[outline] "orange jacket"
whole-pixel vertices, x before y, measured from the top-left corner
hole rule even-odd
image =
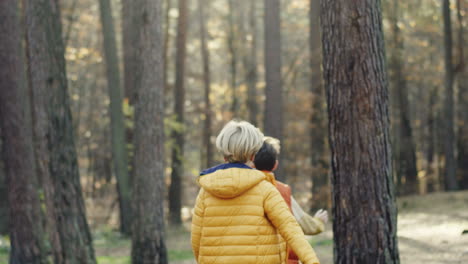
[[[291,212],[292,212],[291,203],[291,189],[288,185],[278,181],[276,181],[276,186],[283,198],[286,202]],[[299,259],[298,257],[292,249],[288,246],[287,247],[287,263],[290,264],[297,264],[299,263]]]

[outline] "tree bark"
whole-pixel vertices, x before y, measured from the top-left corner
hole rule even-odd
[[[264,130],[266,135],[274,137],[281,141],[283,138],[283,118],[282,95],[281,61],[281,45],[280,22],[280,0],[264,0],[265,15],[264,19],[265,33],[265,64],[266,92],[264,123]],[[278,180],[283,181],[286,179],[280,161],[280,165],[276,173]]]
[[[230,73],[231,81],[230,79],[231,93],[232,99],[230,112],[231,111],[233,117],[236,117],[237,115],[239,104],[238,99],[239,95],[237,93],[237,47],[236,43],[237,39],[235,20],[235,13],[234,0],[228,0],[228,37],[227,41],[230,58]]]
[[[445,77],[445,87],[444,110],[445,129],[444,142],[445,164],[445,186],[447,190],[452,191],[459,189],[456,177],[455,146],[456,138],[455,140],[454,125],[454,104],[453,93],[454,71],[454,66],[452,58],[453,54],[452,49],[453,51],[452,31],[450,5],[450,0],[443,0],[442,10],[444,25],[444,45]]]
[[[257,57],[257,44],[258,40],[257,33],[257,20],[256,15],[257,1],[250,1],[249,19],[249,23],[251,39],[249,50],[250,51],[249,55],[246,59],[247,76],[246,77],[247,81],[248,93],[247,106],[249,110],[249,120],[253,125],[258,126],[258,115],[259,109],[257,99],[257,87],[258,75],[257,64],[258,66]]]
[[[137,41],[137,37],[135,28],[137,27],[133,9],[135,4],[133,0],[121,0],[122,8],[121,12],[122,20],[122,40],[123,62],[123,85],[124,103],[131,107],[132,107],[135,99],[135,89],[137,72],[135,72],[136,63],[134,43]],[[130,157],[134,156],[133,135],[134,127],[125,126],[125,135],[127,150],[127,156]],[[127,171],[128,171],[131,186],[132,184],[134,166],[133,162],[135,159],[129,158]],[[134,123],[134,115],[125,114],[125,118],[133,123]]]
[[[321,51],[321,42],[319,18],[320,18],[320,0],[310,0],[309,21],[309,30],[310,68],[311,72],[310,87],[312,111],[310,122],[310,155],[313,171],[311,178],[313,183],[312,188],[312,207],[315,209],[328,207],[329,194],[328,181],[328,174],[329,164],[325,155],[326,151],[326,140],[327,130],[325,122],[326,117],[324,103],[325,99],[322,78],[322,73],[321,66],[322,62]]]
[[[179,127],[172,131],[173,146],[172,149],[172,164],[171,183],[169,191],[169,204],[170,224],[177,226],[181,225],[181,210],[182,188],[183,165],[184,149],[184,145],[185,141],[184,136],[184,117],[185,89],[184,85],[185,71],[186,45],[188,12],[187,0],[179,0],[178,5],[179,14],[178,18],[176,47],[177,45],[176,58],[176,76],[174,94],[174,98],[175,102],[174,107],[174,112],[178,126]]]
[[[52,244],[57,263],[96,263],[90,231],[86,219],[84,202],[81,188],[73,133],[73,129],[67,85],[66,71],[59,8],[56,1],[46,0],[24,1],[26,24],[26,36],[29,78],[33,117],[35,149],[37,160],[39,177],[45,192],[46,201],[53,199],[53,205],[46,202],[48,217],[48,232],[51,232]]]
[[[119,197],[120,219],[120,231],[124,234],[131,235],[131,194],[129,177],[128,172],[128,161],[125,137],[124,116],[123,118],[122,107],[123,100],[122,93],[122,88],[120,84],[120,74],[115,35],[114,25],[110,0],[99,0],[102,29],[103,34],[106,69],[110,106],[109,113],[110,111],[112,142],[112,160],[114,168],[114,172],[117,182],[117,189]]]
[[[390,64],[392,68],[394,87],[396,94],[397,105],[399,116],[399,145],[396,163],[397,177],[401,179],[403,178],[406,180],[404,185],[398,186],[398,192],[402,194],[414,194],[418,192],[418,187],[417,170],[415,148],[412,129],[409,115],[410,113],[406,77],[404,73],[404,63],[403,59],[404,45],[404,41],[399,28],[398,23],[399,10],[398,1],[400,0],[393,0],[393,13],[391,16],[391,25],[393,36],[392,43],[393,41],[393,51]]]
[[[464,36],[465,32],[463,24],[463,14],[466,12],[462,0],[457,0],[458,42],[458,52],[457,56],[459,59],[458,68],[459,72],[457,76],[458,90],[458,101],[457,144],[457,172],[459,183],[461,189],[468,189],[468,162],[466,162],[468,159],[468,85],[468,69],[466,66],[466,60],[464,51],[465,45]]]
[[[135,152],[134,161],[135,167],[132,192],[133,210],[132,248],[131,253],[133,264],[158,263],[168,263],[164,235],[164,138],[164,112],[163,53],[163,37],[161,25],[162,19],[162,5],[160,0],[134,0],[135,21],[137,26],[134,30],[138,38],[134,44],[136,56],[135,70],[138,74],[135,80],[136,85],[134,88],[137,93],[135,99]]]
[[[123,80],[124,80],[124,84],[123,88],[124,92],[124,96],[129,102],[131,104],[133,103],[135,95],[135,80],[136,76],[135,67],[135,57],[136,53],[134,44],[138,37],[135,28],[136,28],[134,15],[133,11],[135,4],[133,0],[122,0],[122,41],[124,73]],[[131,139],[129,142],[132,143]]]
[[[8,205],[8,189],[6,183],[6,174],[4,169],[4,165],[2,160],[0,160],[0,235],[4,235],[8,234],[9,230],[9,226]],[[2,138],[1,133],[1,127],[0,130],[0,139]],[[0,149],[2,149],[2,144],[0,141]]]
[[[25,79],[21,40],[21,32],[18,14],[18,4],[15,0],[0,1],[0,16],[3,20],[0,24],[0,31],[2,35],[0,42],[0,125],[2,132],[2,151],[5,167],[10,219],[10,237],[11,249],[9,263],[13,264],[28,263],[51,263],[48,259],[49,252],[47,235],[44,231],[41,221],[42,217],[40,196],[38,182],[35,168],[30,111]]]
[[[165,24],[164,31],[164,63],[163,67],[164,73],[163,72],[164,84],[164,94],[168,94],[170,89],[168,79],[168,73],[169,61],[168,57],[169,53],[170,35],[170,29],[171,25],[170,20],[170,11],[172,7],[172,1],[170,0],[166,0],[165,3],[165,21],[164,26]],[[165,102],[166,106],[167,102]]]
[[[203,134],[203,140],[202,144],[205,148],[204,157],[204,165],[206,169],[214,165],[213,156],[213,149],[211,141],[211,136],[212,114],[210,98],[211,75],[210,70],[210,57],[209,51],[207,47],[207,34],[205,18],[206,20],[206,14],[204,8],[206,4],[204,0],[198,0],[198,9],[200,32],[201,50],[201,54],[203,66],[204,99],[205,106],[204,113],[205,116]]]
[[[380,1],[366,0],[362,1],[352,0],[321,0],[321,9],[324,81],[327,93],[329,124],[329,137],[332,156],[332,179],[334,250],[335,263],[399,263],[399,257],[396,233],[396,222],[397,214],[391,169],[391,153],[389,137],[389,124],[387,79],[385,65],[385,56]]]

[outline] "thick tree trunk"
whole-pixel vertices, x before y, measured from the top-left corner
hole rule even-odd
[[[128,172],[128,161],[125,137],[124,116],[123,118],[122,107],[123,100],[122,93],[122,88],[120,84],[120,75],[113,18],[110,0],[99,0],[101,21],[103,36],[107,78],[110,103],[110,110],[109,108],[111,122],[112,146],[112,160],[114,168],[114,172],[117,182],[117,189],[119,197],[120,213],[120,231],[124,234],[131,235],[131,194],[129,177]]]
[[[81,189],[74,139],[68,92],[59,8],[56,1],[44,0],[25,1],[26,35],[30,88],[33,110],[34,138],[36,143],[35,152],[37,157],[38,171],[45,194],[49,225],[48,230],[51,234],[55,258],[66,263],[96,263],[90,232],[86,219],[84,202]],[[54,200],[53,205],[48,203],[49,197]],[[56,218],[56,223],[51,223]]]
[[[446,189],[451,191],[459,189],[456,177],[455,146],[456,138],[455,140],[454,125],[454,104],[453,93],[454,71],[454,66],[452,58],[453,54],[452,49],[453,49],[452,32],[451,19],[450,4],[450,0],[443,0],[442,10],[444,25],[444,42],[445,64],[445,90],[444,111],[445,129],[444,142],[445,164],[445,185]]]
[[[409,115],[410,113],[408,95],[408,89],[404,72],[404,60],[403,62],[404,42],[398,24],[399,9],[398,4],[398,0],[393,0],[393,13],[391,17],[391,24],[393,36],[392,43],[393,41],[393,53],[391,57],[391,64],[393,76],[393,82],[396,93],[397,106],[399,115],[399,145],[396,163],[397,177],[400,179],[404,178],[406,180],[404,185],[398,186],[400,194],[413,194],[418,192],[417,167],[416,162],[415,145],[413,140],[412,129]]]
[[[210,67],[210,62],[209,51],[207,47],[207,41],[206,18],[206,14],[204,10],[205,4],[206,6],[205,0],[198,0],[198,10],[200,31],[201,49],[201,54],[203,66],[204,97],[205,108],[204,111],[205,118],[204,122],[203,135],[203,140],[202,144],[205,149],[204,154],[204,167],[207,168],[213,166],[213,149],[211,141],[211,134],[212,114],[210,98],[210,88],[211,84]]]
[[[313,170],[311,177],[313,183],[312,188],[312,206],[314,209],[321,208],[327,208],[329,199],[328,176],[328,170],[329,168],[328,159],[325,155],[326,151],[326,140],[327,130],[325,120],[326,116],[324,104],[325,99],[322,78],[322,73],[321,66],[322,62],[321,51],[321,42],[319,18],[320,16],[320,0],[310,0],[309,21],[309,31],[310,67],[311,71],[310,88],[312,104],[312,110],[310,122],[310,151],[311,163]]]
[[[281,45],[280,22],[280,0],[264,0],[265,15],[264,19],[265,33],[265,61],[266,95],[264,121],[264,130],[266,135],[274,137],[280,140],[283,140],[283,118],[282,95],[281,60]],[[277,174],[278,180],[285,181],[285,176],[280,161],[280,166],[276,174]]]
[[[134,161],[135,167],[133,183],[133,211],[132,248],[131,252],[133,264],[160,263],[164,264],[168,262],[164,237],[164,138],[164,109],[163,56],[162,51],[163,45],[161,23],[162,5],[160,0],[134,0],[135,19],[137,27],[134,29],[138,38],[134,44],[136,55],[136,66],[134,70],[138,72],[135,89],[137,93],[135,99],[135,152]]]
[[[30,111],[25,79],[21,40],[21,31],[18,15],[18,5],[16,1],[0,1],[0,16],[3,20],[0,24],[0,31],[2,35],[0,42],[0,125],[2,132],[2,151],[5,167],[10,219],[10,239],[11,247],[9,263],[14,264],[28,263],[35,264],[51,263],[48,259],[49,250],[47,236],[40,221],[42,217],[38,182],[35,168]]]
[[[247,105],[249,113],[249,120],[253,125],[257,126],[258,122],[259,108],[257,98],[257,84],[258,78],[257,63],[257,44],[258,40],[257,33],[257,20],[256,15],[257,1],[250,1],[249,20],[250,33],[251,39],[249,51],[249,54],[246,59],[247,63],[246,64],[247,74],[246,78],[248,90],[248,94]]]
[[[387,82],[380,1],[366,0],[362,1],[352,0],[321,0],[322,16],[322,40],[324,56],[323,69],[327,95],[329,122],[329,136],[332,155],[332,168],[333,222],[335,263],[399,263],[399,258],[396,233],[396,219],[397,215],[391,170],[391,153],[389,137],[389,123]]]
[[[176,42],[177,47],[176,56],[176,76],[174,94],[174,98],[175,102],[174,107],[174,113],[176,117],[176,121],[183,129],[179,128],[172,131],[173,146],[172,149],[172,164],[171,183],[169,191],[169,204],[170,224],[177,226],[181,225],[181,211],[182,189],[183,164],[184,152],[184,145],[185,141],[184,136],[184,117],[185,89],[184,85],[185,71],[186,45],[187,31],[187,25],[188,13],[187,0],[179,0],[178,6],[179,12],[177,28],[177,38]]]

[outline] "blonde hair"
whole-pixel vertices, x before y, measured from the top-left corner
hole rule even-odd
[[[216,139],[216,147],[224,156],[227,162],[233,163],[235,162],[246,163],[252,156],[256,154],[263,144],[263,133],[257,128],[248,122],[242,121],[232,120],[225,125],[219,134]]]
[[[279,139],[267,136],[268,137],[264,137],[264,142],[272,146],[273,148],[277,153],[278,156],[280,153],[281,148],[280,145],[280,141]]]

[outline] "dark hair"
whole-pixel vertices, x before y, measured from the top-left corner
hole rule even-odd
[[[262,146],[255,156],[254,162],[256,169],[261,170],[268,171],[272,171],[275,165],[278,155],[277,151],[275,149],[272,145],[265,142],[264,142]]]

